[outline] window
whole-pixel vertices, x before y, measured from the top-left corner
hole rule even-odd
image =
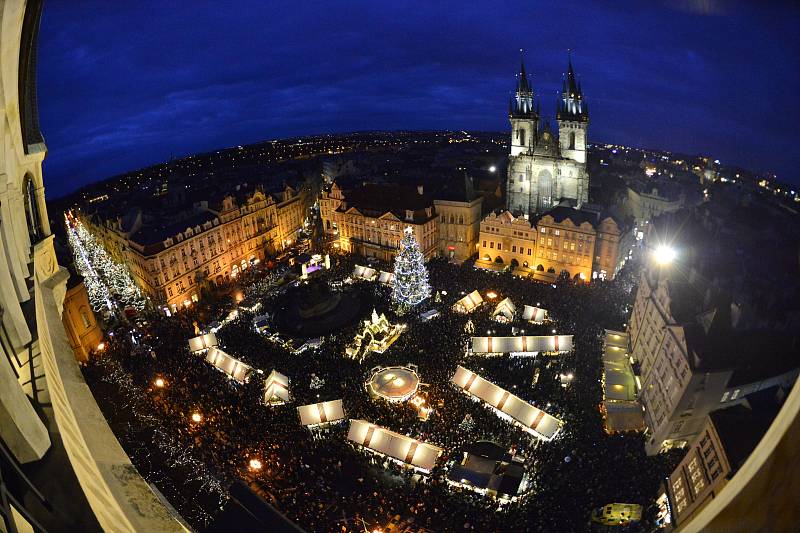
[[[92,326],[91,325],[86,308],[81,308],[80,313],[81,318],[84,328],[88,329]]]
[[[512,253],[516,253],[517,249],[516,245],[512,245]]]
[[[729,392],[727,391],[723,394],[722,398],[720,402],[723,403],[728,400]]]
[[[502,248],[502,243],[498,242],[497,247],[498,250],[501,250]]]
[[[540,232],[543,234],[547,233],[546,232],[546,228],[545,227],[541,227],[543,228],[540,228]]]
[[[490,242],[490,248],[493,249],[494,249],[494,242],[492,242],[494,241]]]
[[[528,248],[527,255],[529,255],[529,257],[532,253],[532,249],[530,248]]]
[[[731,396],[731,398],[729,399],[733,400],[737,398],[739,394],[740,390],[741,389],[736,389]]]
[[[558,236],[560,235],[560,231],[559,229],[555,229],[554,232],[555,235]]]
[[[487,245],[487,243],[484,239],[482,247],[483,245],[484,249]]]

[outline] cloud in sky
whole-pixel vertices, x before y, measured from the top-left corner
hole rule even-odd
[[[794,149],[799,112],[793,102],[800,86],[797,64],[800,46],[796,30],[800,17],[796,6],[775,4],[762,9],[730,2],[600,3],[539,6],[529,2],[305,2],[216,1],[48,2],[43,13],[39,55],[39,95],[41,123],[49,151],[44,168],[49,194],[57,195],[109,176],[187,154],[286,136],[371,129],[456,129],[507,130],[506,109],[522,47],[544,112],[552,116],[569,47],[591,108],[590,139],[710,155],[756,169],[771,169],[799,183],[800,151]]]

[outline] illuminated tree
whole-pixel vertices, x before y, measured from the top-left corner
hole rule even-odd
[[[424,257],[415,238],[411,227],[407,227],[404,231],[404,235],[400,243],[399,251],[395,259],[394,272],[394,285],[392,297],[394,301],[402,307],[414,307],[430,296],[431,289],[428,280],[428,273],[424,263]]]

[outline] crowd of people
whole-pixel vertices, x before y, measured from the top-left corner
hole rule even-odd
[[[580,283],[564,280],[551,285],[433,259],[428,265],[434,295],[412,312],[398,317],[390,303],[390,289],[374,282],[356,281],[341,286],[362,298],[361,318],[368,318],[374,304],[393,322],[408,323],[408,328],[386,353],[369,355],[360,363],[343,355],[359,326],[358,321],[325,338],[321,347],[300,353],[253,330],[253,316],[269,311],[285,294],[284,277],[262,272],[241,280],[246,298],[263,303],[259,312],[244,312],[216,332],[222,349],[264,373],[254,373],[248,383],[238,384],[187,350],[187,339],[235,304],[236,297],[220,298],[169,317],[150,316],[140,341],[118,331],[101,357],[93,358],[84,373],[112,427],[142,475],[157,486],[195,528],[209,524],[225,503],[225,489],[239,477],[255,482],[278,510],[307,531],[344,531],[373,529],[398,520],[419,531],[586,531],[591,510],[611,502],[651,503],[673,457],[644,455],[642,435],[607,435],[602,428],[602,328],[622,329],[633,299],[636,279],[633,264],[611,282]],[[444,448],[444,453],[430,475],[421,475],[356,447],[346,440],[348,421],[312,431],[300,425],[297,405],[342,398],[347,419],[360,418]],[[446,483],[447,466],[465,445],[480,440],[491,440],[525,458],[530,487],[516,502],[500,505],[493,499]],[[450,381],[459,363],[564,421],[564,428],[553,442],[540,442],[455,387]],[[477,334],[507,335],[524,329],[528,335],[557,333],[574,335],[574,351],[556,356],[518,357],[466,357],[468,320]],[[433,410],[426,421],[410,403],[393,404],[371,398],[363,385],[372,367],[416,363],[422,384],[419,392]],[[537,326],[517,320],[504,325],[490,318],[495,304],[507,296],[521,309],[524,304],[548,308],[553,322]],[[264,406],[263,379],[273,368],[289,377],[292,401],[284,405]],[[474,289],[497,294],[468,316],[452,311],[454,302]],[[336,286],[352,272],[353,258],[337,255],[330,270],[318,274]],[[426,321],[418,315],[428,309],[438,309],[439,317]],[[575,378],[564,388],[558,376],[569,371]],[[254,457],[262,463],[257,471],[249,463]]]

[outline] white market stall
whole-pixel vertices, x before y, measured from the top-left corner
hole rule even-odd
[[[253,369],[248,365],[234,358],[216,347],[210,347],[205,356],[206,361],[238,382],[243,383],[247,381]]]
[[[506,298],[499,302],[492,315],[495,320],[502,322],[508,322],[513,321],[516,312],[516,308],[510,298]]]
[[[349,440],[375,453],[392,458],[397,461],[427,473],[434,467],[437,459],[442,454],[442,449],[433,445],[408,437],[360,419],[352,419],[350,423],[348,435]]]
[[[188,339],[189,350],[193,353],[201,352],[210,348],[218,346],[218,342],[215,333],[208,333]]]
[[[289,402],[289,378],[273,369],[265,381],[264,403],[269,404]]]
[[[531,355],[539,353],[560,353],[572,351],[573,345],[573,335],[551,335],[547,336],[526,336],[504,337],[471,337],[471,354],[497,354],[510,353],[520,355]]]
[[[523,312],[523,320],[536,324],[540,324],[544,322],[549,320],[549,315],[548,311],[539,307],[533,307],[525,304]]]
[[[300,406],[298,408],[301,424],[308,427],[313,427],[324,424],[335,422],[345,418],[345,414],[343,408],[342,399],[334,400]]]
[[[453,307],[454,311],[464,314],[471,313],[476,308],[483,303],[483,299],[478,291],[474,290],[456,302]]]
[[[378,282],[385,285],[392,286],[394,282],[394,274],[389,272],[384,271],[380,271],[378,279]]]
[[[353,274],[353,278],[366,280],[367,281],[374,281],[377,277],[377,271],[372,268],[359,265],[355,265]]]
[[[563,425],[562,421],[529,404],[525,401],[462,366],[458,366],[452,379],[453,383],[467,393],[479,399],[494,408],[500,416],[511,420],[528,432],[541,439],[549,441],[555,437]]]

